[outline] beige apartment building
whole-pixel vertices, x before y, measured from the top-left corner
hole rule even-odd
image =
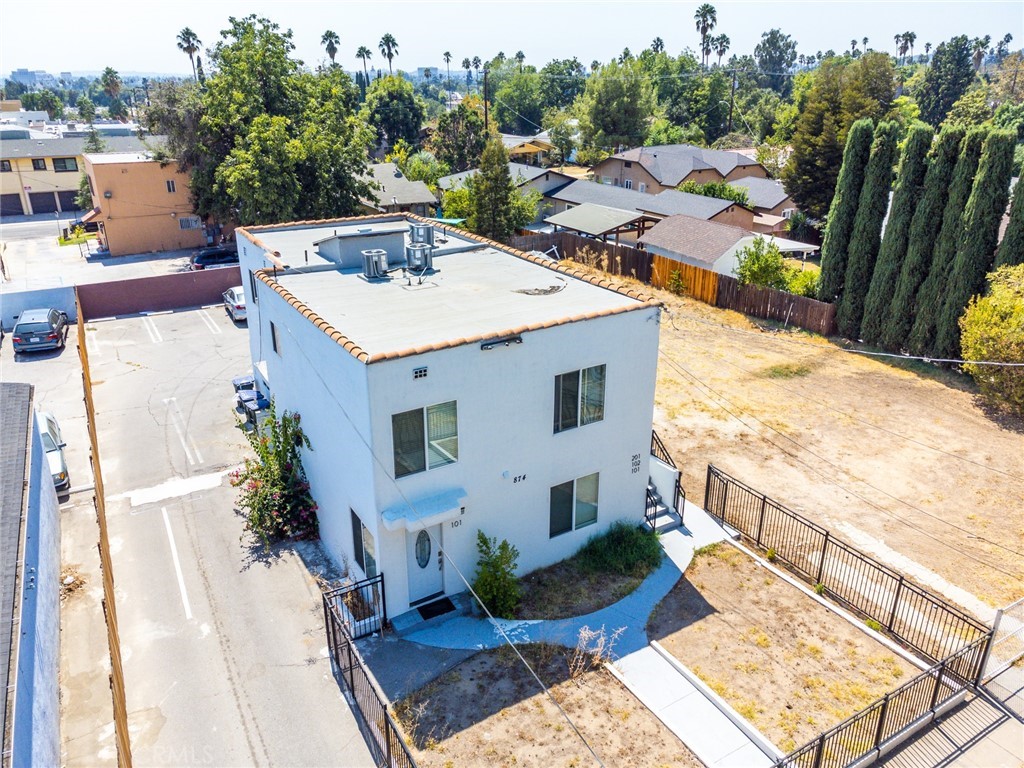
[[[85,170],[89,178],[95,208],[82,219],[98,222],[100,230],[100,239],[113,256],[201,247],[207,244],[207,234],[202,220],[192,212],[188,175],[179,173],[177,161],[156,161],[149,154],[137,153],[88,154],[84,156]]]

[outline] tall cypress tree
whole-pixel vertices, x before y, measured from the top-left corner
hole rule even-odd
[[[488,142],[481,156],[479,172],[471,178],[470,187],[473,213],[472,217],[473,231],[490,239],[506,242],[514,233],[512,214],[513,199],[516,190],[508,169],[508,154],[500,140],[495,139]]]
[[[916,296],[928,273],[948,194],[949,187],[965,133],[962,127],[947,127],[941,131],[933,147],[921,197],[911,222],[907,251],[887,314],[881,341],[886,348],[898,351],[907,348],[907,340],[914,322],[914,309]]]
[[[882,337],[896,285],[908,247],[910,226],[921,192],[928,164],[927,158],[933,137],[933,130],[923,123],[912,126],[904,148],[888,218],[864,305],[864,313],[859,336],[868,343],[877,343]]]
[[[900,129],[897,122],[882,122],[876,128],[848,251],[846,272],[836,316],[838,332],[848,338],[858,338],[866,298],[879,248],[882,225],[888,204]]]
[[[937,321],[935,355],[942,358],[956,358],[960,352],[960,335],[959,320],[972,296],[984,292],[986,275],[992,269],[998,237],[999,224],[1008,204],[1010,180],[1013,172],[1013,158],[1017,135],[1010,131],[992,131],[986,140],[970,197],[964,212],[960,239],[945,293],[943,307]]]
[[[917,355],[930,355],[933,351],[937,318],[942,305],[947,280],[959,240],[962,215],[971,191],[983,144],[989,129],[984,127],[975,127],[967,132],[953,174],[939,232],[936,240],[928,275],[921,287],[915,301],[915,318],[909,339],[909,349]]]
[[[821,272],[818,295],[822,301],[833,302],[841,294],[846,270],[848,248],[868,162],[873,134],[873,123],[869,118],[854,122],[849,132],[834,196],[828,214],[826,231],[821,250]]]
[[[1012,266],[1024,263],[1024,186],[1019,179],[1015,186],[1009,223],[997,253],[995,267]]]

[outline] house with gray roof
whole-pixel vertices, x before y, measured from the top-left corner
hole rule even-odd
[[[425,182],[408,180],[395,163],[377,163],[369,166],[370,180],[375,188],[373,198],[362,199],[361,203],[366,213],[375,213],[384,212],[391,213],[408,212],[423,216],[431,216],[438,200]]]
[[[652,194],[677,187],[686,180],[701,183],[727,181],[753,176],[766,178],[768,174],[765,168],[755,160],[739,153],[680,144],[637,147],[613,155],[592,168],[595,180],[601,183]]]

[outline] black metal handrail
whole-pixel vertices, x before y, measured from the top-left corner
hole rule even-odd
[[[684,517],[686,498],[686,493],[681,483],[681,478],[677,475],[675,483],[674,498],[674,508],[682,525],[684,521]]]
[[[663,442],[654,430],[652,430],[651,450],[650,448],[651,455],[675,469],[677,468],[675,463]]]
[[[338,612],[339,619],[345,623],[347,632],[355,640],[382,630],[387,623],[386,596],[383,573],[373,577],[325,591],[322,598]]]
[[[653,495],[649,488],[646,492],[645,520],[652,528],[656,528],[656,523],[658,502],[657,498]]]

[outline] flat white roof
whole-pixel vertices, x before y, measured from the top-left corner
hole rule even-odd
[[[287,266],[300,267],[332,264],[332,262],[318,253],[318,244],[335,236],[354,237],[364,234],[373,234],[407,232],[410,227],[404,217],[363,221],[357,226],[335,222],[318,225],[303,225],[277,229],[264,229],[256,232],[259,239],[269,250],[279,254],[278,259]],[[376,246],[368,243],[367,248]]]
[[[390,281],[368,281],[361,272],[352,269],[277,273],[276,282],[370,356],[393,353],[411,354],[416,348],[449,346],[474,337],[500,334],[516,328],[549,326],[590,315],[599,315],[639,308],[646,302],[482,244],[480,248],[434,256],[435,274],[424,276],[422,283],[396,274]],[[259,238],[270,246],[271,232],[259,231]]]

